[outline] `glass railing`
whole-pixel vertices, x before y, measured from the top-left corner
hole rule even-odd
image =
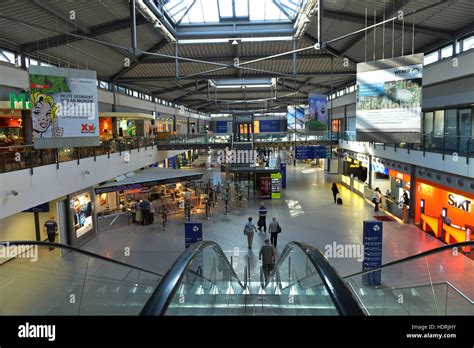
[[[466,242],[448,245],[384,265],[376,269],[344,277],[344,279],[350,287],[367,314],[372,315],[474,315],[474,290],[471,285],[474,278],[474,261],[463,252],[469,252],[474,245],[474,241]]]
[[[303,142],[316,141],[327,141],[334,140],[330,133],[326,131],[316,132],[311,132],[303,133],[305,132],[300,132],[288,131],[290,132],[268,133],[262,133],[254,134],[254,142],[290,142],[299,141]]]
[[[0,315],[138,315],[162,278],[160,274],[152,272],[68,246],[43,242],[24,241],[20,242],[0,242],[3,257],[0,261],[0,276],[2,280],[0,288]]]
[[[376,145],[399,148],[427,152],[440,153],[444,155],[454,155],[470,158],[474,157],[474,138],[467,136],[454,136],[448,135],[442,136],[438,136],[430,134],[421,134],[419,143],[376,143]],[[357,141],[356,132],[354,131],[348,131],[346,132],[341,132],[337,133],[339,137],[338,139],[346,141]]]

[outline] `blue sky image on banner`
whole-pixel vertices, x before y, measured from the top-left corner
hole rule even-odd
[[[323,131],[328,130],[328,119],[327,98],[325,95],[309,94],[308,99],[308,109],[309,109],[306,121],[306,130],[311,131]]]

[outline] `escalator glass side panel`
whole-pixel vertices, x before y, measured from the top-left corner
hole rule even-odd
[[[55,244],[51,244],[39,242],[22,242],[18,244],[3,242],[0,247],[8,251],[10,256],[0,267],[0,278],[2,282],[0,289],[0,315],[137,315],[153,292],[161,279],[161,275],[76,249]]]
[[[344,279],[352,290],[367,314],[376,315],[474,315],[474,261],[463,252],[464,247],[447,247],[430,251],[382,266],[380,269],[348,276]]]

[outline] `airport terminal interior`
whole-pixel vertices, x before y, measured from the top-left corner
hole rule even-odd
[[[2,0],[0,8],[0,316],[54,315],[173,316],[474,316],[474,2],[431,0]]]

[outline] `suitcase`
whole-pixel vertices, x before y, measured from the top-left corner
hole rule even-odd
[[[342,199],[341,198],[337,198],[337,203],[338,205],[342,205],[343,203]]]

